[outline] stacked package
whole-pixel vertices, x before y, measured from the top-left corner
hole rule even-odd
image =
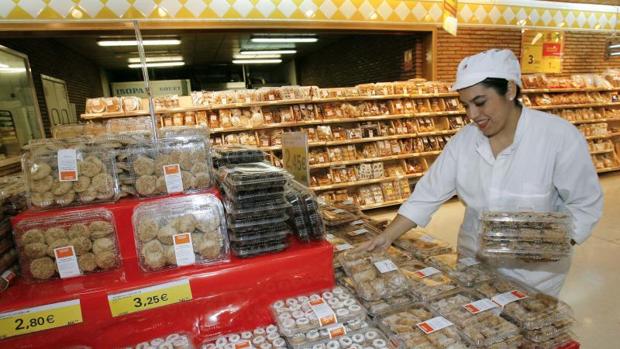
[[[453,294],[459,290],[458,285],[449,277],[441,271],[433,267],[430,267],[423,263],[416,260],[412,260],[399,266],[402,271],[407,277],[410,283],[411,292],[419,299],[426,302]]]
[[[18,271],[17,256],[17,252],[14,246],[10,221],[10,217],[18,214],[26,208],[26,192],[24,184],[23,177],[13,175],[0,178],[0,199],[2,202],[0,209],[0,293],[6,289],[15,277]]]
[[[321,240],[325,237],[326,230],[319,209],[316,197],[308,188],[293,180],[290,180],[287,186],[286,199],[291,206],[289,210],[289,223],[299,240],[305,242]]]
[[[500,260],[513,259],[540,261],[556,261],[569,255],[571,251],[570,237],[571,229],[571,217],[564,213],[552,212],[485,212],[482,216],[482,232],[480,242],[480,252],[481,256]]]
[[[232,253],[239,257],[249,257],[271,252],[281,251],[288,247],[288,236],[291,232],[287,222],[289,218],[287,211],[291,206],[284,196],[285,186],[290,176],[285,171],[264,162],[256,162],[242,163],[248,157],[246,151],[235,148],[229,149],[219,148],[215,157],[218,164],[217,175],[221,186],[225,193],[224,203],[226,210],[229,236]],[[252,155],[250,159],[258,159]]]
[[[429,257],[436,255],[448,253],[452,252],[450,245],[446,242],[435,238],[419,231],[409,231],[401,236],[401,237],[394,242],[394,245],[410,253],[419,260],[424,260]]]
[[[495,278],[495,274],[488,265],[482,264],[474,258],[460,258],[459,260],[457,253],[450,253],[430,257],[425,261],[429,264],[445,272],[460,285],[464,287],[472,287],[483,282],[489,281]]]
[[[270,325],[266,327],[258,327],[250,331],[245,331],[238,333],[231,333],[219,336],[215,338],[209,339],[202,344],[200,348],[202,349],[239,348],[264,348],[283,349],[287,348],[285,340],[281,336],[276,325]]]

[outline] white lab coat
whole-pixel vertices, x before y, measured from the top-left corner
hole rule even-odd
[[[441,204],[455,195],[467,206],[458,237],[458,252],[465,256],[475,256],[479,249],[480,213],[486,210],[496,211],[500,210],[509,211],[529,210],[540,211],[568,211],[573,219],[573,238],[579,245],[587,239],[602,213],[602,194],[598,177],[593,165],[585,139],[572,124],[556,116],[524,107],[518,123],[513,144],[494,157],[487,137],[473,124],[466,126],[453,137],[422,179],[417,184],[413,193],[397,212],[422,227],[427,225],[432,215]],[[570,266],[570,257],[554,263],[516,263],[507,268],[499,268],[500,272],[548,294],[558,296]]]

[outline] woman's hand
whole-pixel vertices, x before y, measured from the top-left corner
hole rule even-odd
[[[401,215],[397,215],[395,219],[388,225],[383,233],[375,237],[369,241],[361,244],[355,248],[355,252],[377,252],[384,251],[397,239],[403,234],[411,229],[415,228],[418,225]]]
[[[392,243],[394,241],[388,237],[387,234],[383,233],[375,237],[371,240],[363,243],[356,247],[355,250],[357,252],[381,252],[387,250]]]

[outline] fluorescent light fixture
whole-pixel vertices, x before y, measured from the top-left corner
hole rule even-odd
[[[532,38],[531,45],[535,45],[543,36],[543,34],[539,32],[540,33],[537,33],[533,39]]]
[[[614,52],[610,53],[610,56],[620,56],[620,51],[616,52]]]
[[[255,37],[251,38],[251,42],[258,43],[314,43],[318,41],[318,38],[314,37],[288,37]]]
[[[298,52],[294,49],[275,49],[273,50],[241,50],[240,53],[242,55],[259,55],[278,54],[294,54]]]
[[[178,62],[164,62],[146,63],[146,67],[149,68],[171,67],[184,66],[186,62],[180,61]],[[129,64],[129,68],[141,68],[141,64]]]
[[[613,49],[620,48],[620,44],[610,44],[608,47],[608,49]]]
[[[277,54],[254,55],[246,54],[244,55],[242,54],[237,54],[233,55],[234,60],[235,59],[277,59],[281,58],[281,55]]]
[[[7,68],[10,66],[5,64],[0,63],[0,68]]]
[[[165,62],[178,61],[182,61],[184,57],[180,56],[156,56],[152,57],[146,57],[145,59],[147,63],[154,62]],[[133,57],[128,59],[129,64],[130,63],[140,63],[141,61],[139,57]]]
[[[99,46],[107,47],[120,46],[137,46],[138,42],[135,40],[101,40],[97,42]],[[175,39],[147,39],[143,41],[143,46],[157,46],[178,45],[181,43],[181,40]]]
[[[4,67],[0,67],[0,73],[21,73],[26,72],[26,68],[14,68]]]
[[[280,59],[237,59],[232,61],[234,65],[235,64],[277,64],[282,62],[282,60]]]

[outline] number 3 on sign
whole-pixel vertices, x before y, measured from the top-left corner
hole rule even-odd
[[[120,293],[108,295],[108,301],[113,318],[115,317],[177,303],[193,299],[188,279],[185,279],[148,287],[141,289]]]

